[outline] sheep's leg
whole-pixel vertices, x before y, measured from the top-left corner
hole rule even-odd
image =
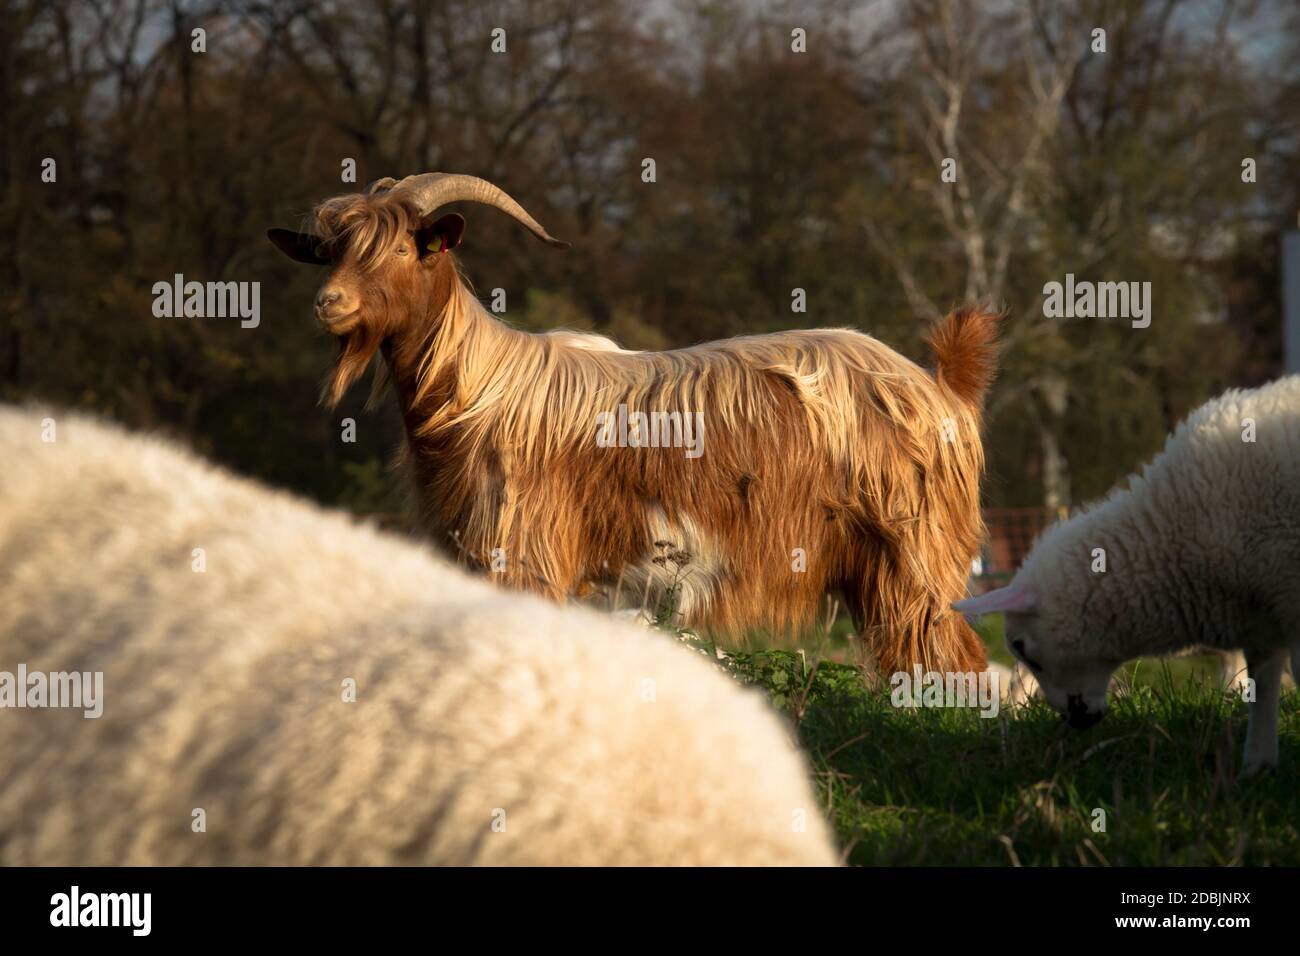
[[[1281,648],[1266,651],[1246,649],[1246,659],[1249,677],[1254,681],[1254,700],[1249,703],[1249,717],[1241,777],[1251,777],[1265,769],[1276,767],[1278,759],[1278,726],[1281,679],[1287,652]]]

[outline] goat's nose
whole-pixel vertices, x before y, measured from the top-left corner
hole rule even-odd
[[[342,292],[332,289],[323,289],[318,294],[316,301],[316,309],[323,311],[327,310],[340,300],[342,296]]]

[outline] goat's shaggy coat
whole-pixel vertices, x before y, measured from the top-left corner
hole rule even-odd
[[[440,544],[471,564],[496,570],[496,581],[561,599],[609,589],[657,604],[677,579],[676,608],[685,624],[733,633],[761,627],[785,634],[809,627],[829,593],[842,593],[880,669],[980,670],[985,662],[982,642],[948,604],[964,595],[971,562],[984,533],[978,502],[982,473],[981,402],[994,370],[995,316],[971,308],[956,311],[933,331],[934,376],[871,337],[843,328],[728,339],[674,351],[632,352],[580,333],[531,334],[508,327],[483,310],[448,254],[430,254],[419,268],[373,278],[391,252],[420,229],[417,214],[397,199],[346,195],[319,207],[312,232],[337,253],[328,286],[361,287],[356,312],[332,326],[342,350],[325,395],[335,402],[381,350],[404,413],[410,467],[423,526]],[[690,458],[678,447],[600,447],[601,414],[620,410],[703,422],[703,455]],[[684,572],[660,561],[662,542],[691,557]]]
[[[1251,706],[1243,769],[1248,773],[1277,763],[1278,695],[1286,656],[1300,674],[1300,377],[1291,377],[1252,391],[1231,391],[1201,407],[1176,429],[1160,455],[1105,501],[1050,529],[1036,545],[1009,586],[957,605],[969,613],[1007,612],[1007,640],[1019,658],[1031,665],[1048,701],[1082,727],[1104,714],[1109,677],[1120,663],[1138,656],[1166,654],[1193,646],[1242,650],[1257,693]]]
[[[802,761],[765,701],[669,639],[586,612],[503,592],[427,557],[417,547],[206,466],[169,446],[76,416],[57,416],[57,442],[43,444],[40,413],[0,407],[0,670],[104,672],[102,717],[87,720],[79,710],[0,709],[0,864],[832,864],[836,860]],[[342,699],[348,679],[356,682],[356,702]],[[192,830],[199,809],[206,813],[206,833]],[[194,571],[199,547],[207,570]]]

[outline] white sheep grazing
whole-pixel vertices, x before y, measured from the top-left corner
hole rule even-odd
[[[1256,694],[1250,709],[1242,774],[1276,765],[1280,684],[1288,651],[1300,674],[1300,377],[1294,376],[1252,391],[1231,391],[1201,407],[1176,429],[1163,450],[1127,488],[1047,531],[1008,586],[954,605],[968,615],[1005,611],[1007,641],[1015,655],[1032,669],[1049,703],[1077,727],[1089,727],[1104,715],[1109,678],[1120,664],[1137,656],[1167,654],[1192,645],[1243,651]]]
[[[506,592],[456,571],[411,544],[222,472],[167,445],[74,415],[43,422],[41,412],[0,406],[0,672],[103,672],[102,716],[86,719],[82,709],[15,709],[14,681],[0,674],[0,864],[290,864],[835,864],[837,860],[803,761],[765,700],[671,640],[590,612]]]

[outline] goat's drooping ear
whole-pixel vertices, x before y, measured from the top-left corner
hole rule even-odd
[[[319,238],[308,233],[302,233],[280,228],[267,229],[267,238],[288,257],[298,262],[316,265],[329,265],[329,260],[317,252],[320,242]]]
[[[455,248],[461,243],[466,223],[464,217],[456,213],[448,213],[430,224],[422,227],[416,232],[421,258]]]

